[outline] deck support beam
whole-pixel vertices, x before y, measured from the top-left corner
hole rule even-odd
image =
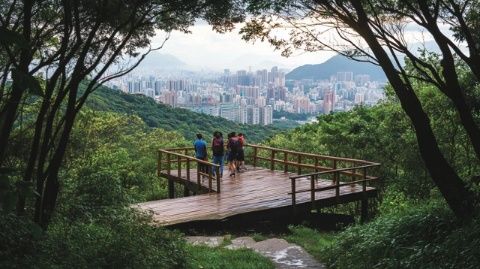
[[[174,181],[170,176],[168,179],[168,194],[170,199],[176,198],[175,197],[175,188]]]
[[[184,186],[184,197],[186,197],[190,196],[190,192],[188,187],[185,183]]]

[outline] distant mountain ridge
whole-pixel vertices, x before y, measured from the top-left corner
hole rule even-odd
[[[325,62],[320,64],[311,64],[303,65],[294,69],[286,75],[286,79],[298,80],[305,79],[311,79],[318,80],[329,79],[332,75],[336,75],[339,72],[353,72],[354,75],[361,74],[369,74],[372,80],[386,81],[386,75],[380,67],[366,62],[360,62],[352,60],[340,55],[336,55]]]

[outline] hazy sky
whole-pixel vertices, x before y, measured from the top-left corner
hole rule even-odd
[[[173,32],[160,53],[173,55],[183,62],[190,66],[201,68],[206,68],[220,71],[225,68],[229,68],[233,70],[246,69],[251,66],[254,69],[265,68],[269,68],[275,65],[285,68],[291,69],[306,64],[320,64],[336,54],[333,52],[326,51],[316,52],[297,52],[287,58],[280,55],[280,51],[276,51],[267,43],[257,42],[253,44],[245,42],[238,33],[241,24],[234,31],[223,34],[216,33],[207,23],[200,22],[191,27],[191,34],[185,34],[178,32]],[[429,41],[432,38],[423,31],[424,30],[415,25],[411,24],[405,28],[404,37],[409,44],[416,44]],[[165,34],[158,32],[157,36],[153,39],[153,45],[158,45],[163,41]],[[440,26],[446,31],[449,36],[449,31],[444,26]]]
[[[280,67],[293,68],[305,64],[317,64],[323,62],[335,54],[331,52],[297,53],[289,58],[281,57],[280,51],[276,51],[267,43],[256,42],[255,44],[245,42],[238,33],[238,28],[232,32],[223,34],[217,33],[211,29],[211,26],[204,24],[197,24],[191,28],[192,34],[185,34],[177,32],[172,33],[170,38],[159,52],[165,54],[170,54],[189,65],[200,67],[204,67],[217,70],[222,70],[227,67],[234,70],[241,69],[247,69],[250,65],[253,69],[260,67],[270,67],[276,64]],[[152,44],[157,45],[164,39],[164,33],[158,33],[154,39]]]

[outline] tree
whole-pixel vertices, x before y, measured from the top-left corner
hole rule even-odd
[[[278,49],[283,49],[283,55],[290,55],[294,49],[302,49],[310,51],[332,50],[357,60],[371,62],[382,67],[404,110],[413,124],[422,158],[433,180],[456,215],[463,219],[469,219],[473,213],[473,197],[463,181],[444,157],[430,123],[430,119],[424,110],[414,88],[412,80],[421,80],[434,86],[450,99],[454,105],[477,156],[480,160],[480,129],[473,115],[472,96],[459,82],[457,69],[458,61],[464,61],[478,80],[478,49],[471,49],[468,56],[462,52],[461,48],[441,31],[438,24],[443,23],[451,28],[459,40],[469,39],[468,46],[479,47],[475,26],[478,21],[477,1],[375,1],[371,0],[349,1],[313,0],[315,1],[275,1],[271,4],[254,2],[253,10],[258,16],[249,22],[242,31],[246,40],[265,39]],[[409,46],[405,34],[405,29],[412,26],[419,27],[431,35],[434,41],[440,49],[440,54],[430,53],[424,47],[420,56]],[[289,38],[279,38],[277,29],[290,29]],[[403,55],[408,62],[414,71],[406,69],[401,58]],[[258,13],[259,9],[263,14]]]
[[[26,104],[39,106],[34,113],[36,120],[33,129],[33,138],[28,142],[29,153],[24,163],[19,164],[24,186],[35,181],[35,189],[38,194],[35,206],[35,221],[46,229],[54,210],[59,190],[59,172],[76,116],[90,94],[104,82],[128,73],[139,64],[148,53],[162,47],[151,48],[150,41],[156,30],[164,31],[168,40],[168,33],[174,30],[188,32],[188,28],[198,17],[210,22],[217,31],[225,31],[231,28],[232,23],[241,19],[241,9],[232,1],[222,1],[208,0],[203,1],[115,0],[87,1],[59,0],[28,0],[20,1],[13,0],[0,2],[0,44],[2,48],[0,52],[1,75],[0,94],[0,168],[11,166],[7,147],[11,141],[11,134],[20,124],[17,118]],[[20,193],[17,203],[17,214],[23,214],[26,203],[25,196]],[[80,92],[80,84],[87,80],[87,86]],[[11,86],[6,81],[10,75],[12,79]],[[132,64],[123,66],[126,60],[130,60]]]

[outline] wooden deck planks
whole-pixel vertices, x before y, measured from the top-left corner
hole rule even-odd
[[[146,202],[134,205],[141,210],[151,212],[156,223],[164,226],[201,220],[220,220],[235,215],[276,208],[292,206],[291,195],[287,194],[291,191],[291,182],[289,176],[293,174],[280,171],[272,171],[267,169],[250,167],[247,171],[238,174],[235,178],[224,175],[221,184],[221,193],[211,193],[186,197]],[[340,188],[340,196],[362,193],[362,186],[357,184],[352,186],[345,186]],[[317,201],[335,198],[335,189],[315,193]],[[310,192],[297,193],[297,205],[310,202]],[[300,178],[297,182],[297,190],[310,189],[310,180]],[[330,186],[332,181],[318,180],[315,186],[320,187]],[[192,169],[190,177],[192,182],[196,182],[196,169]],[[178,171],[173,169],[170,175],[175,177]],[[208,187],[208,180],[203,180],[202,185]],[[182,177],[186,177],[186,170],[181,170]],[[375,191],[375,188],[368,187],[367,192]],[[217,182],[213,181],[214,187]],[[162,170],[162,174],[167,173]]]

